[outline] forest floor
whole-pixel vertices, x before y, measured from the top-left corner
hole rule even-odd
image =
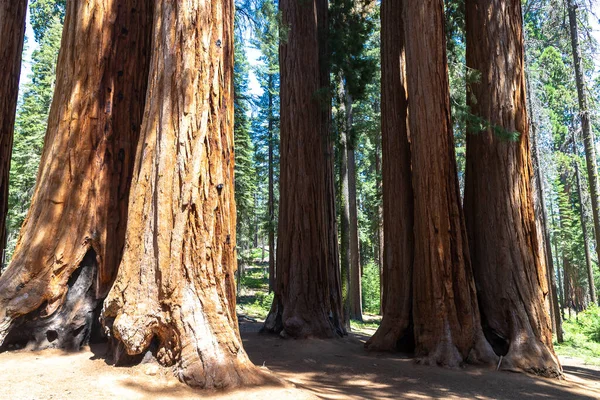
[[[596,357],[590,358],[590,351],[578,353],[583,348],[580,342],[571,343],[566,355],[560,356],[567,380],[560,381],[472,367],[455,370],[417,365],[411,358],[397,354],[365,352],[363,343],[375,332],[380,317],[367,315],[363,324],[353,323],[353,333],[342,339],[295,341],[258,333],[272,301],[272,295],[268,294],[268,284],[262,268],[247,268],[238,300],[240,329],[245,349],[255,364],[283,380],[284,385],[244,389],[228,393],[200,392],[188,388],[174,378],[171,370],[152,363],[131,367],[115,367],[107,364],[104,357],[107,345],[96,345],[77,353],[66,353],[55,350],[36,352],[22,350],[0,354],[0,400],[99,399],[242,399],[246,400],[363,399],[422,399],[426,398],[513,399],[541,398],[578,399],[600,399],[600,366]]]
[[[246,389],[228,393],[200,392],[189,389],[175,379],[170,370],[153,363],[130,367],[112,367],[102,358],[107,346],[97,345],[77,353],[66,353],[55,350],[36,352],[22,350],[0,354],[0,399],[22,400],[39,399],[195,399],[199,398],[256,400],[327,399],[412,399],[435,398],[510,399],[545,398],[570,399],[600,399],[600,367],[585,365],[582,359],[561,357],[567,380],[560,381],[472,367],[456,370],[416,365],[412,359],[400,355],[365,352],[362,345],[370,332],[354,333],[343,339],[298,341],[281,339],[277,336],[260,334],[261,322],[240,316],[240,326],[245,347],[252,361],[257,365],[289,383],[281,387],[272,386]]]

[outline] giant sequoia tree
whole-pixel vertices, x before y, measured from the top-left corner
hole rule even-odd
[[[327,337],[345,333],[342,320],[340,279],[335,220],[332,146],[328,130],[330,108],[329,83],[329,70],[327,62],[327,0],[298,1],[294,0],[280,0],[282,23],[287,29],[285,41],[280,46],[281,99],[280,156],[280,195],[275,296],[270,313],[265,323],[265,330],[300,338],[312,336]]]
[[[381,112],[382,142],[383,215],[383,294],[382,301],[383,317],[381,325],[373,337],[367,342],[366,347],[375,350],[395,350],[400,339],[407,339],[410,343],[412,336],[411,316],[412,310],[413,227],[413,199],[411,175],[411,160],[407,117],[408,105],[406,87],[403,10],[404,0],[383,0],[381,6]]]
[[[34,342],[37,347],[54,347],[77,348],[88,339],[98,305],[108,292],[115,276],[123,246],[130,179],[145,99],[151,27],[150,0],[87,0],[68,2],[61,48],[58,61],[56,88],[50,113],[36,189],[9,268],[0,279],[0,344]]]
[[[0,80],[2,84],[0,88],[0,263],[1,263],[6,241],[6,218],[8,210],[8,182],[14,130],[15,114],[16,110],[21,66],[21,60],[25,31],[25,19],[27,4],[27,0],[0,0],[0,7],[0,55]]]
[[[177,376],[189,385],[207,388],[235,386],[256,381],[259,377],[243,349],[239,334],[235,309],[236,234],[235,229],[233,126],[233,0],[196,0],[185,2],[158,2],[154,12],[153,52],[149,76],[147,101],[133,176],[125,248],[117,279],[105,303],[102,320],[110,330],[117,363],[125,355],[141,354],[152,345],[156,357],[163,365],[174,365]]]
[[[560,373],[560,366],[553,350],[551,325],[545,305],[545,297],[548,293],[545,265],[538,246],[531,183],[532,171],[526,106],[521,7],[520,0],[503,1],[497,0],[466,0],[467,66],[480,72],[480,81],[470,85],[468,101],[472,113],[485,121],[481,132],[471,124],[467,144],[467,158],[465,192],[465,209],[471,255],[486,337],[495,345],[495,351],[503,355],[502,368],[530,371],[547,375]],[[518,141],[509,141],[494,133],[501,130],[520,133]]]
[[[449,88],[444,29],[444,2],[440,0],[410,1],[405,4],[405,29],[410,132],[412,151],[412,183],[414,194],[414,235],[413,312],[416,356],[426,363],[458,367],[463,361],[491,362],[495,359],[492,349],[486,341],[481,330],[479,312],[470,262],[463,216],[460,200],[450,109]]]

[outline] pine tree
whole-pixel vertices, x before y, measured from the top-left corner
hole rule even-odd
[[[280,27],[276,2],[272,0],[263,0],[259,5],[257,15],[258,22],[255,28],[255,38],[253,45],[261,51],[260,63],[255,69],[256,76],[262,90],[262,94],[255,103],[258,112],[253,119],[253,140],[255,148],[255,161],[260,182],[267,182],[267,188],[259,183],[261,193],[266,193],[266,206],[261,208],[267,212],[263,214],[264,227],[268,237],[269,251],[269,291],[273,291],[276,277],[275,254],[275,236],[277,225],[277,216],[278,192],[277,183],[279,179],[279,87],[280,83],[279,72],[279,33]]]
[[[337,111],[335,120],[339,136],[341,199],[341,245],[342,291],[344,298],[345,322],[349,324],[349,319],[362,320],[362,307],[361,272],[359,248],[359,228],[358,224],[356,156],[355,151],[358,141],[354,127],[354,103],[365,96],[366,87],[372,78],[375,71],[374,59],[366,55],[366,44],[373,30],[372,14],[374,5],[372,0],[333,0],[330,5],[330,26],[329,33],[332,73],[336,78],[338,95],[336,99]]]
[[[234,132],[235,154],[235,194],[237,213],[237,225],[238,245],[241,249],[249,247],[254,231],[255,201],[256,183],[256,171],[253,158],[254,150],[250,135],[251,123],[249,116],[251,99],[248,91],[249,65],[245,53],[243,41],[237,36],[234,43],[235,49],[234,72]]]

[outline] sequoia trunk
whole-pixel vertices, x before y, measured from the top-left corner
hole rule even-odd
[[[381,116],[382,140],[383,232],[382,282],[383,288],[382,303],[383,317],[381,325],[365,346],[372,350],[395,350],[400,342],[404,341],[410,345],[413,336],[411,322],[412,294],[413,244],[413,197],[411,177],[411,158],[407,114],[408,105],[406,87],[405,63],[404,20],[403,16],[404,0],[383,0],[381,6]]]
[[[128,197],[135,150],[142,118],[148,72],[151,30],[151,0],[88,0],[67,2],[61,49],[58,57],[56,85],[35,192],[10,265],[0,282],[0,344],[34,342],[36,347],[56,347],[77,348],[88,340],[101,302],[113,283],[123,250]]]
[[[416,356],[424,363],[456,367],[465,361],[489,363],[496,359],[492,349],[486,341],[481,330],[479,312],[472,273],[461,205],[450,110],[449,86],[444,29],[444,2],[440,0],[412,1],[406,1],[405,20],[408,96],[410,103],[409,119],[412,150],[412,180],[414,195],[414,236],[413,309]]]
[[[485,122],[486,129],[480,132],[471,126],[467,140],[467,156],[465,186],[465,204],[467,228],[475,279],[477,285],[484,330],[497,353],[504,356],[500,368],[533,372],[538,374],[554,376],[561,374],[561,368],[552,346],[552,327],[544,301],[548,291],[545,263],[539,252],[531,184],[532,169],[526,107],[521,0],[466,0],[466,17],[467,66],[481,73],[480,82],[470,84],[468,100],[471,112]],[[520,134],[516,141],[499,137],[498,132]]]
[[[185,2],[158,2],[154,14],[153,50],[146,108],[136,157],[126,236],[126,246],[116,282],[107,299],[103,313],[104,325],[109,328],[116,362],[122,361],[125,352],[130,356],[142,354],[150,347],[161,364],[172,365],[179,379],[192,386],[207,388],[231,387],[260,381],[260,376],[244,352],[239,334],[235,306],[236,235],[235,228],[233,126],[233,0],[196,0]]]
[[[310,337],[331,337],[344,334],[341,301],[341,289],[335,220],[335,215],[332,145],[329,135],[330,102],[329,85],[329,71],[326,60],[327,0],[311,0],[307,1],[283,0],[279,2],[283,26],[288,27],[287,38],[280,46],[281,101],[280,156],[280,199],[276,262],[277,268],[275,295],[271,311],[265,323],[264,330],[299,338]]]
[[[9,174],[13,140],[15,116],[17,103],[21,65],[21,60],[25,31],[25,21],[27,5],[27,0],[0,0],[0,36],[2,40],[0,44],[0,80],[2,84],[0,88],[0,275],[6,242],[6,219],[8,208]]]

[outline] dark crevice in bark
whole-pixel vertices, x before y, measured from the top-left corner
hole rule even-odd
[[[507,355],[509,351],[510,347],[510,340],[489,325],[483,312],[480,312],[481,316],[481,320],[483,332],[486,340],[491,346],[495,354],[503,357]]]
[[[91,248],[85,256],[79,266],[69,278],[67,283],[68,289],[61,307],[50,315],[44,315],[48,302],[43,302],[37,309],[30,313],[21,316],[14,321],[6,338],[0,348],[0,352],[23,347],[33,350],[56,348],[68,351],[76,351],[85,345],[103,340],[104,336],[98,317],[102,308],[103,299],[96,296],[98,265],[95,251]]]
[[[414,332],[414,325],[412,316],[412,312],[410,316],[410,321],[408,326],[402,335],[399,336],[396,343],[396,350],[401,353],[414,354],[416,346]]]

